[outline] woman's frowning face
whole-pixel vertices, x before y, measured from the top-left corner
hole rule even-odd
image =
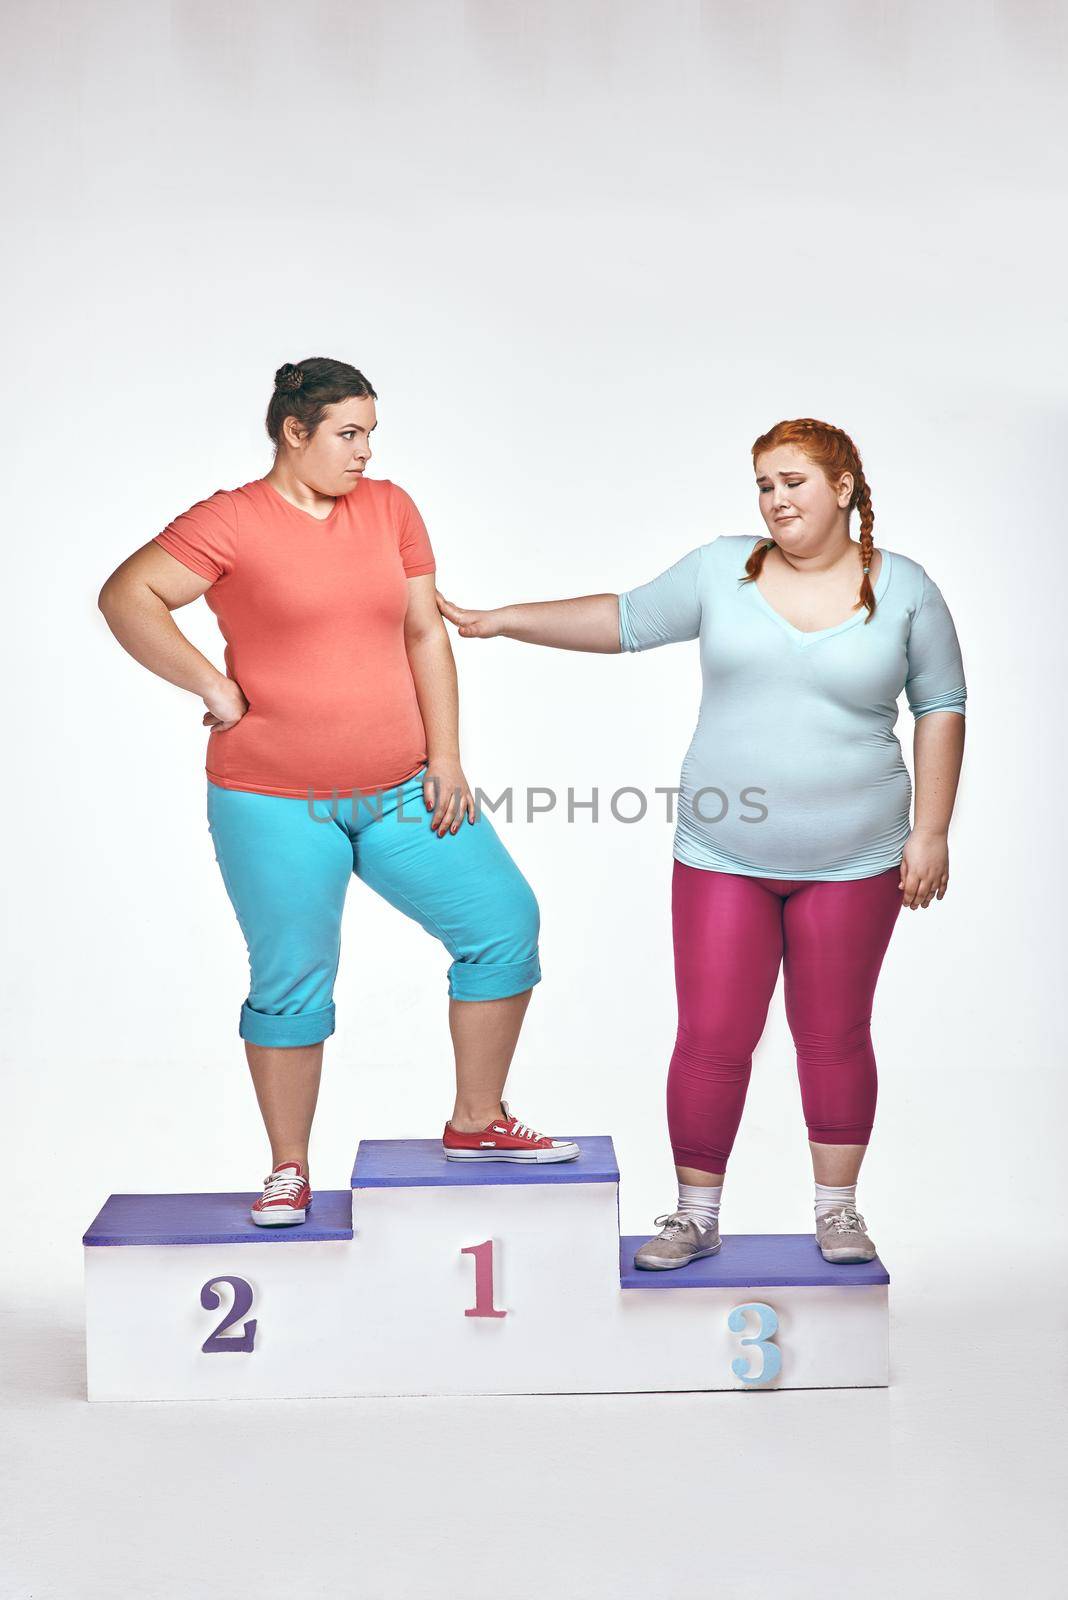
[[[349,493],[358,483],[372,457],[371,434],[377,425],[375,402],[372,397],[351,397],[326,407],[324,415],[313,435],[300,435],[296,417],[287,418],[282,428],[287,445],[293,453],[301,480],[320,494],[335,497]]]
[[[761,512],[771,537],[786,550],[800,553],[821,546],[838,525],[843,510],[847,510],[853,489],[852,474],[843,473],[836,490],[822,469],[795,446],[781,445],[758,456],[756,463],[756,481]]]

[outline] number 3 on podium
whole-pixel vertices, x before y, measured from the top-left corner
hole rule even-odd
[[[771,1306],[761,1302],[752,1302],[735,1307],[728,1316],[728,1327],[732,1333],[743,1334],[746,1326],[746,1312],[756,1313],[760,1321],[757,1334],[741,1338],[742,1346],[761,1351],[762,1363],[760,1371],[755,1374],[751,1373],[747,1355],[736,1356],[731,1363],[732,1373],[746,1385],[755,1386],[771,1382],[781,1371],[781,1350],[771,1341],[778,1330],[777,1315]]]

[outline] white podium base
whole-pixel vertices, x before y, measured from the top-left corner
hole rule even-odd
[[[252,1195],[112,1196],[85,1236],[88,1391],[91,1400],[120,1400],[536,1393],[879,1386],[888,1383],[888,1276],[881,1262],[837,1267],[824,1263],[812,1235],[728,1236],[717,1256],[671,1272],[637,1272],[631,1263],[640,1238],[619,1240],[618,1171],[609,1137],[584,1138],[578,1161],[545,1167],[447,1162],[437,1141],[363,1141],[350,1190],[318,1192],[303,1227],[260,1230],[247,1217]]]

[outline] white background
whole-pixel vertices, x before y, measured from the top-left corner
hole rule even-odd
[[[372,1594],[495,1593],[485,1539],[504,1531],[546,1566],[510,1581],[516,1594],[684,1595],[702,1573],[748,1594],[823,1594],[843,1555],[895,1549],[880,1593],[923,1570],[930,1594],[995,1593],[1006,1575],[1054,1593],[1045,1442],[1055,1420],[1052,1269],[1064,1241],[1063,790],[1064,79],[1068,8],[1060,5],[562,2],[47,0],[6,16],[4,445],[7,522],[4,1053],[6,1469],[30,1512],[0,1597],[110,1595],[120,1552],[85,1532],[127,1475],[139,1499],[139,1592],[162,1596],[222,1593],[230,1551],[247,1579],[336,1593],[334,1571],[362,1571]],[[946,595],[961,638],[969,687],[968,741],[945,902],[900,916],[873,1014],[882,1096],[861,1202],[893,1278],[898,1379],[889,1395],[678,1399],[185,1409],[87,1414],[80,1402],[80,1234],[110,1191],[253,1188],[265,1170],[263,1137],[236,1030],[248,961],[206,833],[201,702],[143,671],[113,640],[95,606],[100,583],[122,559],[195,501],[270,469],[263,417],[277,365],[319,353],[354,362],[380,391],[374,474],[401,482],[427,518],[445,594],[477,606],[634,586],[719,532],[760,533],[749,447],[779,418],[812,414],[853,435],[873,492],[876,543],[921,561]],[[543,966],[509,1087],[520,1114],[554,1133],[612,1133],[621,1162],[623,1229],[639,1232],[674,1199],[662,1090],[675,1025],[670,938],[671,827],[660,817],[630,826],[579,814],[501,827],[541,903]],[[465,770],[484,790],[674,785],[700,700],[696,645],[609,659],[458,640]],[[313,1152],[315,1182],[343,1188],[359,1137],[436,1136],[451,1103],[443,950],[353,880]],[[797,1232],[811,1225],[808,1157],[780,991],[767,1026],[725,1195],[724,1228]],[[287,1519],[256,1529],[254,1489],[267,1455],[289,1470],[301,1461]],[[781,1571],[745,1484],[767,1474],[786,1542]],[[199,601],[178,623],[221,666],[215,619]],[[220,1500],[223,1462],[241,1515],[233,1526]],[[911,765],[911,716],[897,726]]]

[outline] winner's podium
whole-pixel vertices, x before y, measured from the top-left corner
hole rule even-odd
[[[260,1229],[248,1218],[252,1194],[111,1195],[85,1235],[88,1396],[92,1401],[685,1390],[882,1386],[888,1382],[888,1275],[881,1262],[833,1266],[824,1262],[812,1235],[727,1235],[718,1255],[666,1273],[634,1270],[632,1255],[644,1236],[619,1238],[619,1174],[610,1137],[582,1137],[579,1159],[551,1166],[447,1161],[438,1140],[360,1142],[350,1191],[317,1191],[304,1226]]]

